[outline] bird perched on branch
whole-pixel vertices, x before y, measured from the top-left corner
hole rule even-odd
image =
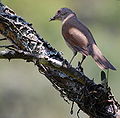
[[[77,54],[77,52],[80,52],[82,54],[82,58],[81,65],[82,63],[86,57],[86,56],[91,55],[95,61],[99,68],[103,69],[107,69],[116,70],[116,68],[103,56],[94,39],[89,29],[79,20],[78,19],[76,15],[71,9],[66,8],[62,8],[58,10],[54,17],[50,18],[50,21],[57,20],[63,21],[62,22],[62,34],[65,40],[67,45],[71,48],[74,54],[70,62],[71,63],[74,58]]]

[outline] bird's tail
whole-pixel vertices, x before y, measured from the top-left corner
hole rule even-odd
[[[103,71],[103,69],[107,69],[116,70],[116,68],[103,56],[101,52],[97,46],[98,45],[93,44],[92,47],[92,54],[91,55],[95,61],[99,68],[101,68]]]

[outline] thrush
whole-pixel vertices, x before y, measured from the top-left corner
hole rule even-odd
[[[67,8],[62,8],[58,10],[54,17],[51,18],[50,21],[57,20],[62,21],[62,34],[68,47],[72,49],[74,55],[73,56],[70,61],[70,64],[74,58],[77,54],[77,52],[81,53],[82,54],[82,58],[81,65],[82,63],[86,57],[90,55],[95,61],[99,68],[103,69],[107,69],[116,70],[116,69],[103,55],[97,45],[92,34],[88,28],[78,19],[76,15],[71,9]]]

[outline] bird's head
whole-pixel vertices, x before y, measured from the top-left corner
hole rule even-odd
[[[66,18],[71,14],[75,15],[75,13],[71,10],[68,8],[62,8],[60,9],[56,12],[55,17],[54,15],[51,19],[50,17],[50,21],[57,20],[58,20],[62,21]]]

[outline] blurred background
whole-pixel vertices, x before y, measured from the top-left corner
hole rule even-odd
[[[109,76],[109,85],[111,86],[113,94],[114,94],[116,98],[120,103],[120,77],[119,79],[120,73],[120,59],[119,61],[120,55],[120,0],[2,0],[3,3],[7,5],[14,10],[17,14],[21,16],[29,22],[33,24],[33,26],[38,33],[54,47],[59,51],[63,52],[63,57],[69,60],[72,55],[72,51],[67,47],[61,35],[61,23],[57,21],[53,22],[49,22],[49,18],[53,16],[58,9],[62,7],[67,7],[73,9],[77,14],[80,19],[88,26],[92,33],[98,45],[102,52],[111,62],[117,69],[117,71],[110,71]],[[71,105],[66,103],[60,96],[58,92],[53,88],[51,84],[44,76],[40,74],[35,66],[31,63],[27,63],[22,60],[11,60],[10,62],[7,60],[0,60],[0,118],[69,118],[77,118],[76,113],[78,109],[75,104],[74,113],[71,117],[70,112]],[[89,56],[83,64],[84,70],[87,76],[91,78],[95,78],[96,83],[100,83],[100,70]],[[79,53],[73,62],[73,65],[76,66],[78,60],[81,60],[81,56]],[[87,118],[89,117],[80,111],[80,118]],[[0,42],[0,45],[4,44]]]

